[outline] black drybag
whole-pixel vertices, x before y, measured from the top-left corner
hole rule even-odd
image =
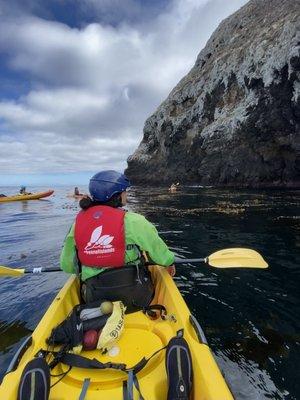
[[[80,312],[83,310],[100,306],[101,302],[97,301],[92,303],[75,306],[72,311],[67,318],[52,330],[50,337],[46,340],[47,344],[52,345],[66,344],[71,348],[82,344],[84,332],[89,330],[94,329],[98,330],[103,328],[111,314],[107,314],[94,318],[89,319],[81,322],[80,316]]]
[[[49,396],[50,388],[50,369],[44,358],[36,358],[28,362],[22,374],[21,379],[18,390],[18,395],[17,400],[48,400]]]
[[[168,344],[166,351],[166,368],[168,380],[168,391],[167,400],[189,400],[192,387],[193,374],[191,354],[187,343],[183,336],[183,331],[178,331],[177,336],[171,339]]]

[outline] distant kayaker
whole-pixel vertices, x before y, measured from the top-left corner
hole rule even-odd
[[[19,193],[21,195],[28,195],[32,193],[26,191],[26,187],[25,186],[21,186]]]
[[[90,197],[83,198],[80,202],[81,210],[77,216],[75,221],[66,237],[60,260],[61,269],[69,273],[80,273],[83,284],[83,296],[87,302],[104,299],[113,301],[120,300],[127,306],[127,311],[141,308],[150,304],[154,294],[154,290],[150,273],[144,263],[142,252],[146,252],[149,259],[156,264],[169,267],[169,272],[172,276],[175,274],[174,255],[159,236],[155,227],[141,215],[133,212],[127,212],[121,208],[127,204],[127,195],[126,190],[130,185],[129,181],[126,176],[118,172],[110,170],[100,172],[92,177],[89,184]]]
[[[77,186],[76,188],[75,186],[74,191],[74,195],[77,196],[81,195]]]
[[[177,184],[173,183],[172,183],[169,189],[170,192],[175,192],[179,186],[179,182],[175,183]]]

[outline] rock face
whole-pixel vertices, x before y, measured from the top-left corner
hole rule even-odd
[[[300,0],[252,0],[241,9],[221,23],[197,58],[195,65],[187,75],[182,79],[156,111],[145,123],[143,139],[135,153],[128,158],[127,175],[136,183],[150,183],[175,181],[228,186],[237,186],[260,187],[265,186],[300,187],[300,6]]]

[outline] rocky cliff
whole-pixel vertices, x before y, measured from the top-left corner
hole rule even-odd
[[[187,75],[182,79],[156,111],[145,123],[143,139],[135,153],[128,158],[127,175],[136,183],[151,183],[176,181],[227,186],[279,186],[300,187],[300,0],[252,0],[241,9],[221,23],[197,58],[195,65]]]

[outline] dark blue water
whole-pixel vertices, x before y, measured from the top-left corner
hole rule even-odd
[[[194,187],[188,187],[170,195],[165,188],[134,188],[130,191],[128,208],[143,214],[155,224],[170,247],[180,257],[204,257],[218,249],[229,247],[248,247],[259,251],[270,264],[269,270],[241,269],[220,270],[202,265],[182,265],[177,267],[176,282],[191,310],[201,324],[219,365],[223,371],[237,399],[300,399],[298,375],[300,357],[299,348],[299,289],[300,210],[299,191],[241,191]],[[0,264],[15,267],[56,266],[64,238],[78,210],[78,202],[65,196],[72,188],[56,188],[55,195],[47,200],[0,204]],[[27,275],[21,278],[2,278],[0,285],[0,375],[2,376],[9,362],[21,341],[37,324],[59,289],[68,277],[60,272],[35,276]],[[2,193],[14,193],[16,188],[0,188]]]

